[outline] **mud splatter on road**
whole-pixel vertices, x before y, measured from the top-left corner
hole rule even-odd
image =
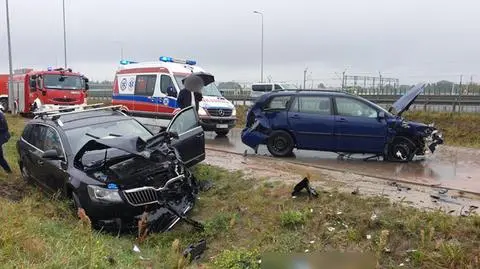
[[[207,150],[207,155],[205,163],[222,167],[231,171],[239,170],[243,172],[246,177],[253,177],[266,182],[279,182],[293,186],[297,183],[309,172],[312,176],[312,185],[320,190],[331,191],[335,189],[342,192],[355,193],[351,195],[382,196],[388,198],[393,202],[428,210],[441,210],[450,214],[460,215],[470,208],[480,207],[480,196],[472,194],[468,195],[462,192],[450,190],[442,194],[445,190],[440,188],[423,186],[379,179],[374,177],[364,176],[352,173],[327,170],[303,165],[293,164],[280,159],[270,159],[260,158],[253,156],[242,157],[241,155],[211,150]]]

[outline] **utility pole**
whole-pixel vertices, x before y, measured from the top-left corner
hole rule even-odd
[[[344,90],[345,84],[345,71],[346,73],[345,69],[342,73],[342,92]]]
[[[8,0],[6,0],[6,8],[7,32],[8,48],[9,68],[8,92],[10,93],[11,90],[13,90],[13,66],[12,62],[11,43],[10,28],[9,9],[9,4]],[[13,106],[11,110],[13,114],[14,112]],[[13,100],[13,97],[8,99]],[[13,104],[13,102],[9,102],[10,106],[10,103]],[[6,109],[8,108],[3,108]]]
[[[64,53],[65,69],[67,69],[67,52],[66,35],[66,27],[65,10],[65,0],[63,0],[63,21],[64,39]]]
[[[264,49],[264,20],[263,13],[258,11],[254,11],[255,14],[257,14],[261,15],[261,83],[263,83],[263,67]]]
[[[305,68],[304,73],[304,78],[303,89],[306,89],[306,76],[308,69],[309,68]]]

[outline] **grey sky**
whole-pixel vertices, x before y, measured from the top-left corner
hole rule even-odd
[[[258,81],[260,77],[260,42],[261,18],[252,11],[257,10],[264,12],[265,32],[265,77],[271,76],[273,80],[299,82],[303,80],[303,69],[309,67],[309,77],[315,80],[315,85],[322,82],[332,85],[339,84],[338,74],[348,67],[347,74],[377,75],[380,70],[383,76],[398,77],[401,83],[413,83],[420,80],[431,81],[446,79],[458,81],[461,73],[466,80],[473,74],[475,82],[480,80],[479,64],[480,60],[480,1],[470,0],[342,0],[332,1],[298,0],[255,1],[207,0],[160,1],[156,0],[66,0],[67,18],[67,42],[69,66],[85,74],[92,79],[112,79],[120,58],[120,50],[122,42],[126,58],[138,61],[157,60],[160,55],[195,59],[200,66],[215,74],[217,80]],[[44,68],[63,64],[62,0],[10,0],[10,10],[14,68],[29,67]],[[8,66],[5,11],[5,0],[0,3],[0,73],[8,73]]]

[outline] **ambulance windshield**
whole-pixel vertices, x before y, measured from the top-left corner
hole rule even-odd
[[[216,86],[215,83],[212,83],[208,85],[204,87],[203,86],[202,93],[205,96],[209,96],[222,97],[222,95]],[[176,75],[174,76],[177,83],[180,88],[180,90],[183,89],[184,85],[183,86],[182,80],[187,76]]]

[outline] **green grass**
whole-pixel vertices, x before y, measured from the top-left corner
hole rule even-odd
[[[151,234],[140,246],[141,254],[132,251],[136,235],[123,235],[119,237],[90,230],[81,223],[73,213],[68,202],[44,195],[33,187],[24,187],[23,198],[19,201],[11,201],[8,196],[0,197],[0,268],[185,268],[186,264],[179,254],[186,246],[203,238],[207,240],[208,249],[201,263],[206,268],[259,268],[258,261],[264,253],[277,253],[281,254],[313,252],[350,251],[368,253],[384,268],[396,268],[402,262],[406,268],[479,268],[480,246],[480,217],[476,215],[468,217],[458,217],[447,215],[439,211],[426,212],[392,203],[381,197],[362,197],[340,192],[320,193],[319,198],[310,200],[306,197],[290,198],[293,185],[267,183],[255,178],[245,178],[241,172],[230,172],[210,165],[200,165],[193,170],[199,180],[213,180],[215,187],[202,195],[192,213],[193,218],[202,221],[207,229],[198,233],[186,224],[178,224],[173,231],[161,234]],[[6,147],[6,153],[11,164],[16,162],[15,143],[23,125],[23,119],[9,116],[10,128],[14,135]],[[0,187],[7,190],[13,186],[24,186],[19,177],[10,180],[0,179]],[[376,220],[370,220],[373,212],[378,216]],[[14,166],[17,176],[19,167]],[[196,264],[189,268],[200,268]]]

